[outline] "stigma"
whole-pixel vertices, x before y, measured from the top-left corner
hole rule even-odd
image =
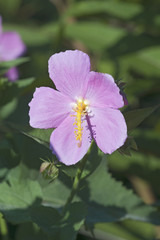
[[[82,143],[82,139],[83,129],[82,125],[83,121],[83,118],[86,114],[87,116],[89,102],[85,99],[81,98],[76,98],[76,103],[74,103],[72,104],[72,108],[75,113],[75,115],[71,115],[75,117],[75,121],[73,125],[75,125],[74,131],[77,143],[77,146],[80,147],[81,147]]]

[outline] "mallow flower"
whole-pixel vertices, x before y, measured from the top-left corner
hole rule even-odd
[[[3,32],[2,29],[2,18],[0,15],[0,61],[8,61],[13,60],[17,58],[23,54],[26,49],[25,45],[21,39],[20,35],[18,33],[14,32]],[[10,81],[16,81],[14,80],[18,79],[18,72],[16,68],[14,67],[10,69],[9,69],[7,73],[8,74],[6,74]]]
[[[67,165],[75,164],[82,159],[87,152],[91,144],[92,140],[94,140],[100,149],[105,153],[111,154],[114,151],[123,145],[127,137],[127,129],[125,120],[122,114],[118,109],[124,106],[124,101],[119,89],[111,75],[107,74],[90,71],[90,60],[87,54],[77,50],[73,51],[70,50],[58,53],[51,56],[49,60],[49,74],[55,85],[57,90],[47,87],[36,88],[33,98],[29,104],[30,108],[29,114],[30,118],[30,125],[35,128],[47,129],[50,128],[56,128],[52,133],[50,139],[50,146],[53,152],[58,158],[62,162]]]

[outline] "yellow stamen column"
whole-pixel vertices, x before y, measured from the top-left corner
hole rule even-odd
[[[74,108],[73,109],[76,113],[76,115],[71,115],[74,116],[75,116],[75,120],[74,125],[76,125],[74,133],[75,133],[76,139],[78,141],[77,146],[80,147],[81,147],[82,143],[82,139],[83,129],[82,124],[83,120],[82,122],[82,117],[87,114],[88,105],[88,101],[81,98],[78,98]]]

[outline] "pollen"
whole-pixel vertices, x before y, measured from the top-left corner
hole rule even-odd
[[[79,147],[81,147],[82,143],[82,139],[83,129],[82,125],[83,121],[82,119],[86,114],[87,116],[88,107],[88,103],[89,105],[88,101],[82,98],[77,98],[73,108],[74,112],[75,110],[75,115],[71,115],[75,117],[75,121],[74,123],[75,127],[74,131],[77,142],[78,140],[77,145]]]

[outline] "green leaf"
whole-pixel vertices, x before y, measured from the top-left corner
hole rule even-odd
[[[50,136],[54,129],[35,129],[27,126],[27,128],[14,123],[8,122],[8,126],[9,126],[11,130],[14,130],[21,133],[29,138],[30,138],[36,142],[48,148],[49,150],[50,148]]]
[[[15,167],[19,162],[20,158],[20,156],[16,154],[7,141],[3,140],[5,141],[1,141],[0,150],[0,178],[4,177],[10,169]]]
[[[125,220],[125,221],[118,223],[104,223],[96,224],[93,232],[96,238],[97,239],[98,239],[102,236],[104,236],[104,239],[123,240],[125,239],[134,240],[149,240],[154,239],[155,235],[154,226],[150,224],[137,221],[129,220]]]
[[[156,208],[144,204],[131,190],[127,190],[122,184],[121,182],[118,182],[112,178],[106,168],[106,162],[102,160],[102,162],[97,169],[83,184],[87,189],[82,190],[80,195],[83,200],[87,203],[88,207],[88,213],[86,221],[88,225],[91,225],[100,222],[114,222],[118,220],[127,219],[131,219],[148,222],[158,225],[160,224],[160,213],[156,212]]]
[[[67,15],[77,17],[81,17],[81,16],[106,13],[112,16],[120,18],[127,20],[141,13],[142,9],[141,5],[135,3],[131,3],[114,1],[113,0],[111,1],[86,1],[78,2],[72,5],[69,9],[67,13]]]
[[[32,78],[28,78],[26,79],[20,80],[15,82],[11,82],[6,79],[0,79],[0,104],[1,106],[6,104],[17,97],[18,97],[24,94],[24,93],[30,86],[34,81],[36,79]]]
[[[143,60],[147,62],[152,66],[154,66],[158,68],[159,70],[160,66],[160,46],[152,46],[152,47],[145,49],[139,52],[138,56]]]
[[[119,42],[112,47],[108,49],[108,51],[110,58],[114,59],[120,57],[122,58],[127,57],[136,57],[136,56],[140,57],[141,53],[142,51],[142,53],[146,51],[152,46],[154,45],[156,46],[158,45],[159,47],[159,39],[155,37],[154,39],[153,36],[148,34],[140,33],[139,34],[132,32],[131,34],[127,33],[123,38],[119,40]],[[136,66],[137,64],[135,61],[134,65]],[[121,59],[119,59],[120,63],[121,65]],[[145,60],[143,57],[143,61]],[[126,63],[127,65],[127,62]]]
[[[149,90],[153,85],[154,84],[156,79],[153,80],[153,78],[157,78],[157,84],[159,79],[160,71],[160,60],[159,62],[160,56],[160,48],[159,46],[149,47],[148,46],[151,42],[151,39],[146,38],[148,37],[142,37],[142,36],[138,38],[140,39],[132,39],[133,42],[132,47],[128,48],[131,49],[135,52],[130,55],[128,50],[127,54],[123,55],[120,60],[121,66],[127,70],[124,71],[133,71],[141,75],[144,75],[145,77],[152,78],[152,81],[144,79],[141,78],[141,81],[136,81],[136,86],[133,86],[134,88],[137,87],[137,91],[142,91],[140,85],[140,83],[142,87],[142,81],[144,81],[143,87],[145,91],[147,87]],[[153,45],[157,45],[158,44],[154,39]],[[141,44],[143,45],[145,41],[146,45],[146,46],[141,46]],[[126,41],[130,42],[129,39]]]
[[[22,134],[15,134],[14,136],[14,140],[16,144],[17,148],[23,162],[30,170],[29,172],[31,172],[32,169],[34,171],[34,175],[30,178],[33,179],[33,180],[37,178],[39,174],[40,169],[40,165],[41,165],[43,161],[40,159],[51,159],[54,157],[52,153],[49,149],[38,143],[30,138],[29,138]]]
[[[19,33],[27,46],[39,46],[50,43],[54,38],[57,32],[58,28],[58,24],[52,22],[48,24],[43,26],[44,27],[34,26],[36,27],[30,26],[19,25],[13,24],[5,25],[5,31],[15,31]]]
[[[17,98],[13,98],[12,101],[11,101],[7,103],[3,106],[1,106],[0,113],[1,118],[4,119],[6,118],[15,111],[18,103]]]
[[[59,172],[59,175],[57,179],[53,182],[49,184],[47,183],[49,182],[43,179],[40,179],[40,183],[42,187],[43,195],[43,202],[44,202],[46,206],[50,206],[56,208],[61,208],[66,202],[69,196],[71,191],[72,183],[71,179],[68,176],[61,172]]]
[[[53,129],[31,129],[30,131],[26,132],[22,130],[20,130],[22,133],[30,138],[31,138],[35,141],[41,144],[50,149],[49,142],[50,144],[50,136],[53,131]]]
[[[66,37],[75,40],[82,41],[85,45],[85,46],[94,51],[100,51],[104,50],[104,49],[112,46],[116,43],[123,37],[124,37],[126,33],[125,30],[115,27],[111,27],[105,24],[96,22],[88,22],[83,21],[78,23],[73,23],[67,26],[66,29]]]
[[[29,58],[25,57],[21,58],[18,58],[14,60],[10,61],[0,62],[0,74],[3,74],[7,72],[7,70],[13,67],[15,67],[29,61]]]
[[[123,175],[138,176],[142,179],[147,180],[148,183],[149,181],[154,191],[155,190],[156,192],[157,186],[157,182],[159,178],[160,166],[159,157],[155,157],[153,156],[149,153],[143,153],[139,152],[131,151],[131,156],[123,155],[122,155],[117,151],[112,154],[113,155],[108,156],[109,166],[112,171],[117,172],[118,172],[119,175]]]
[[[66,213],[64,216],[59,213],[56,209],[48,207],[40,207],[36,209],[35,209],[31,212],[32,216],[32,221],[34,222],[44,230],[49,235],[59,240],[72,240],[76,239],[77,232],[80,228],[84,222],[84,220],[86,213],[85,205],[81,202],[77,202],[70,204],[69,208],[68,208]]]
[[[48,240],[48,239],[45,233],[41,230],[40,229],[36,224],[30,223],[22,223],[24,224],[20,224],[17,229],[16,234],[16,240],[23,240],[21,239],[26,240]]]
[[[134,150],[138,150],[137,145],[133,137],[129,136],[128,137],[123,146],[118,149],[118,151],[119,153],[131,156],[130,150],[133,149]]]
[[[127,124],[127,128],[129,132],[130,131],[137,127],[141,122],[156,110],[159,106],[160,105],[156,105],[158,106],[145,108],[129,111],[125,113],[124,114],[125,119]]]
[[[136,140],[138,147],[144,152],[148,154],[157,155],[158,158],[160,156],[159,145],[160,147],[160,142],[159,131],[158,131],[151,129],[139,129],[141,128],[134,130],[134,136]]]
[[[19,79],[19,80],[15,82],[15,84],[17,87],[22,89],[27,87],[31,85],[31,83],[32,85],[35,80],[35,78],[33,77],[25,79]]]
[[[40,186],[39,186],[38,182],[27,179],[24,178],[21,171],[19,167],[17,167],[10,171],[10,172],[7,178],[7,181],[5,182],[0,183],[0,210],[8,221],[10,221],[14,223],[18,223],[30,221],[30,212],[31,208],[40,204],[42,195]]]

